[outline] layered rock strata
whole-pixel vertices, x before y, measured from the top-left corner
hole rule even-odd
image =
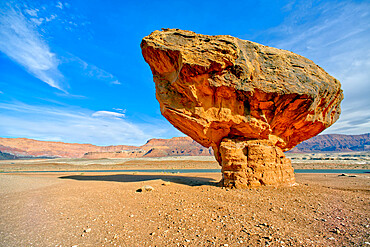
[[[224,138],[221,142],[219,149],[219,153],[221,162],[223,177],[221,185],[228,187],[242,188],[253,187],[258,187],[264,185],[270,185],[274,186],[284,184],[289,185],[295,183],[294,173],[291,162],[284,154],[280,148],[272,145],[268,140],[245,140]]]
[[[287,184],[294,183],[293,171],[281,151],[287,151],[303,141],[316,135],[334,123],[340,115],[340,103],[343,98],[340,82],[329,75],[321,68],[308,59],[291,52],[270,47],[224,35],[214,36],[203,35],[177,29],[166,29],[162,31],[156,31],[143,39],[141,44],[142,52],[145,60],[150,66],[156,86],[156,96],[160,104],[162,114],[177,128],[205,147],[212,147],[218,161],[223,168],[223,185],[232,187]],[[239,145],[253,152],[260,152],[259,156],[242,155]]]

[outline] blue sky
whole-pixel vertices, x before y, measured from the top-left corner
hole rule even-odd
[[[323,133],[360,134],[370,132],[370,3],[366,1],[196,1],[100,1],[96,0],[30,1],[5,1],[0,2],[0,137],[23,137],[36,139],[104,145],[126,144],[141,145],[151,138],[167,138],[184,135],[173,127],[161,116],[150,69],[142,57],[140,47],[141,39],[153,31],[163,28],[179,28],[209,35],[225,34],[295,52],[312,60],[341,81],[345,96],[340,120]]]

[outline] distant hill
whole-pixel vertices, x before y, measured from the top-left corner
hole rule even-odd
[[[319,135],[312,138],[303,142],[295,147],[289,152],[340,152],[363,151],[370,151],[370,133],[366,133],[368,134],[354,135],[328,134]]]
[[[193,140],[189,137],[176,137],[169,139],[150,139],[145,145],[138,147],[134,149],[123,150],[114,152],[90,152],[84,155],[85,158],[95,159],[98,158],[114,158],[137,157],[155,157],[178,156],[209,156],[213,155],[213,150],[210,148],[206,148],[202,146]]]
[[[110,146],[97,146],[90,144],[83,144],[58,142],[40,141],[24,138],[0,138],[0,159],[34,158],[39,157],[47,158],[60,157],[81,158],[81,157],[93,159],[104,158],[150,157],[181,156],[212,156],[214,151],[210,148],[205,148],[188,137],[176,137],[169,139],[150,139],[145,145],[137,147],[137,146],[120,145]],[[303,142],[288,152],[340,152],[363,151],[370,151],[370,133],[359,135],[348,135],[330,134],[317,136]]]
[[[46,157],[50,158],[57,157],[62,157],[79,158],[83,157],[88,158],[116,158],[139,157],[152,157],[175,156],[208,156],[213,155],[212,149],[205,148],[188,137],[176,137],[169,139],[151,139],[144,145],[139,147],[135,146],[122,145],[110,146],[97,146],[90,144],[83,144],[58,142],[40,141],[24,138],[0,138],[0,151],[9,155],[13,155],[13,158],[22,158],[26,156],[33,157]]]
[[[39,156],[48,157],[65,157],[78,158],[83,157],[84,154],[88,152],[104,152],[117,151],[136,148],[138,147],[133,146],[122,145],[112,146],[97,146],[90,144],[65,143],[61,142],[40,141],[31,139],[23,138],[0,138],[0,151],[11,154],[21,157],[26,156],[41,157]]]

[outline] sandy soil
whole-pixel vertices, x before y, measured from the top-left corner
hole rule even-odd
[[[221,178],[221,174],[176,174],[130,173],[92,173],[86,174],[76,173],[54,174],[0,174],[0,246],[369,246],[370,242],[370,209],[370,178],[364,174],[352,177],[335,174],[296,174],[298,185],[291,187],[251,189],[247,190],[227,190],[216,186],[216,182]],[[140,192],[135,191],[145,185],[153,186],[154,191]],[[169,185],[162,185],[165,181],[170,181]]]

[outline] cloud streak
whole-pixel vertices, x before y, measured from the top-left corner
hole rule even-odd
[[[112,74],[92,64],[88,63],[80,58],[73,55],[71,55],[70,62],[74,61],[78,63],[81,68],[82,66],[84,73],[84,75],[91,78],[95,78],[105,82],[109,84],[116,85],[121,85],[121,82]]]
[[[326,133],[359,134],[369,132],[370,128],[370,123],[369,119],[370,111],[369,107],[370,103],[369,90],[370,78],[370,4],[366,2],[357,2],[351,1],[339,2],[329,1],[325,3],[315,4],[315,1],[297,1],[286,10],[293,9],[282,24],[263,33],[259,37],[266,40],[265,44],[283,49],[289,50],[309,58],[322,67],[329,73],[341,81],[345,97],[341,105],[342,113],[338,122],[324,132]]]
[[[26,69],[31,74],[52,87],[62,90],[62,86],[60,82],[63,78],[63,76],[58,69],[59,61],[54,53],[50,49],[50,48],[37,31],[35,26],[24,16],[18,7],[5,3],[0,5],[0,51],[7,55],[11,59]],[[38,13],[31,13],[35,15]]]
[[[0,133],[2,133],[2,137],[19,137],[32,138],[40,140],[59,141],[82,143],[90,143],[98,145],[115,145],[119,144],[136,145],[143,145],[148,139],[162,137],[167,138],[174,134],[168,132],[169,123],[162,121],[156,121],[137,123],[133,123],[124,118],[124,113],[109,111],[93,111],[86,109],[68,106],[60,106],[56,107],[31,105],[20,102],[14,102],[12,103],[0,103]]]
[[[17,5],[12,2],[7,3],[0,3],[0,51],[7,55],[13,61],[21,66],[32,75],[51,86],[67,93],[67,89],[66,81],[73,81],[77,74],[69,76],[68,71],[71,69],[85,77],[96,79],[111,85],[119,85],[122,83],[114,75],[92,64],[86,62],[76,56],[65,51],[61,50],[61,54],[54,53],[44,36],[48,35],[44,24],[53,20],[60,25],[70,25],[72,17],[63,18],[62,10],[64,5],[59,1],[57,4],[59,11],[59,17],[51,12],[53,12],[51,7],[40,6],[32,8],[27,8]],[[67,67],[67,72],[62,69]]]
[[[116,112],[106,111],[97,111],[92,114],[92,117],[103,118],[114,118],[112,119],[124,118],[125,116],[125,114]]]

